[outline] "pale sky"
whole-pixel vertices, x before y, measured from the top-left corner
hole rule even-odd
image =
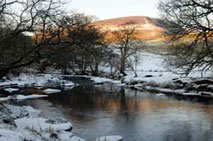
[[[100,19],[104,19],[120,17],[127,16],[143,16],[158,17],[158,12],[157,8],[158,2],[160,0],[71,0],[70,7],[76,12],[84,13],[87,15],[94,15],[98,17]]]

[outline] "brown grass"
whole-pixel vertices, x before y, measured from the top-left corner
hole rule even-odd
[[[118,30],[122,27],[126,25],[124,24],[129,22],[134,23],[135,28],[136,26],[135,36],[138,40],[155,41],[160,41],[164,40],[163,33],[165,29],[162,28],[157,25],[156,24],[152,18],[141,16],[134,16],[132,17],[125,17],[110,19],[93,22],[92,25],[96,26],[96,27],[101,29],[101,31],[106,32],[107,32],[106,40],[109,42],[113,42],[114,38],[113,37],[112,32]]]

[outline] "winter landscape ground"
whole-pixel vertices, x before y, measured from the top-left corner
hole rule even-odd
[[[39,116],[40,110],[36,110],[29,106],[13,106],[9,104],[15,101],[24,101],[30,99],[36,99],[44,97],[48,97],[48,95],[60,93],[62,91],[68,91],[79,85],[63,78],[66,77],[73,77],[59,74],[27,74],[23,73],[18,77],[14,77],[4,80],[0,84],[2,93],[7,93],[8,96],[0,98],[1,104],[1,120],[0,139],[3,141],[15,140],[19,141],[28,140],[56,140],[83,141],[83,139],[76,137],[71,133],[72,125],[69,121],[60,117],[48,117],[51,119],[46,119]],[[211,77],[211,72],[206,72],[206,77],[201,77],[201,71],[196,71],[187,77],[171,73],[166,67],[164,55],[151,52],[141,52],[137,72],[137,77],[134,76],[134,72],[129,70],[123,80],[115,80],[103,77],[81,76],[92,80],[95,85],[102,85],[105,83],[111,83],[120,87],[124,87],[141,91],[153,93],[156,97],[168,95],[169,96],[175,96],[203,99],[211,99],[213,98],[211,93],[213,88]],[[41,94],[34,94],[28,95],[22,94],[21,89],[25,87],[32,87],[39,90]],[[119,140],[123,138],[119,136],[110,136],[105,138],[109,140]],[[104,140],[104,137],[97,139],[97,141]],[[108,70],[107,66],[104,70]]]

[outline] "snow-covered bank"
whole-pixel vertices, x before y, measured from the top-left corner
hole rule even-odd
[[[3,141],[21,141],[25,140],[40,141],[53,141],[51,140],[58,141],[84,141],[84,140],[78,137],[77,137],[71,133],[72,125],[71,123],[64,119],[60,118],[50,119],[46,119],[39,117],[39,112],[41,111],[36,110],[31,107],[27,106],[19,107],[21,106],[14,106],[6,104],[1,104],[0,107],[0,140]]]
[[[9,87],[27,87],[31,86],[36,87],[44,87],[46,84],[51,83],[57,83],[59,86],[64,87],[71,87],[76,85],[73,82],[65,80],[63,80],[63,76],[62,75],[54,74],[27,74],[23,73],[20,76],[16,77],[12,77],[9,79],[5,79],[4,81],[0,82],[0,86],[1,88],[5,88],[6,91],[10,92],[17,91],[17,89],[11,88]]]
[[[32,94],[34,95],[26,95],[28,96],[22,95],[14,95],[6,97],[0,97],[0,102],[10,100],[22,100],[31,99],[38,98],[47,97],[47,95],[38,95]]]
[[[141,52],[139,52],[139,60],[136,72],[137,73],[137,77],[135,77],[135,71],[128,69],[126,71],[127,76],[124,77],[119,80],[114,80],[100,77],[84,76],[91,79],[90,80],[94,81],[95,84],[112,83],[120,85],[124,85],[129,88],[133,88],[141,91],[145,91],[152,92],[158,95],[166,94],[167,95],[175,95],[188,97],[205,98],[213,98],[213,83],[211,83],[212,79],[212,74],[211,70],[205,73],[203,79],[201,76],[201,71],[198,69],[194,70],[189,76],[185,77],[181,75],[179,75],[168,70],[165,61],[165,56],[160,54],[164,54],[162,53]],[[108,70],[108,68],[105,69]]]
[[[100,84],[107,83],[120,84],[121,84],[121,81],[119,80],[115,80],[107,78],[99,77],[90,76],[87,78],[90,78],[90,80],[94,81],[95,84]]]
[[[211,78],[193,78],[189,77],[185,78],[171,77],[158,76],[158,77],[149,75],[151,76],[147,77],[142,77],[129,79],[125,80],[126,84],[127,87],[138,90],[152,92],[156,94],[161,94],[181,96],[186,97],[205,98],[212,99],[213,97],[213,79]]]
[[[61,118],[47,119],[40,117],[39,116],[40,111],[36,110],[31,107],[27,106],[14,106],[0,103],[0,141],[21,141],[25,140],[38,141],[84,141],[84,140],[76,136],[71,133],[72,128],[72,124],[66,120]],[[0,102],[5,101],[16,101],[37,98],[46,97],[49,95],[33,94],[29,95],[15,94],[11,94],[14,92],[19,92],[24,87],[42,87],[44,93],[48,94],[61,92],[61,90],[52,88],[44,89],[46,86],[46,84],[53,83],[60,87],[65,89],[69,88],[73,88],[75,85],[73,82],[63,79],[63,76],[59,75],[47,74],[22,74],[18,77],[12,77],[9,79],[2,79],[0,83],[0,89],[4,92],[8,92],[10,95],[6,97],[1,97]]]
[[[85,140],[81,138],[76,136],[71,132],[73,127],[71,123],[65,119],[60,117],[56,117],[47,119],[40,117],[41,110],[37,110],[29,106],[17,106],[6,104],[0,104],[0,141],[85,141]],[[119,135],[108,135],[110,136],[105,136],[97,138],[96,141],[106,141],[104,140],[111,141],[122,141],[123,137]]]

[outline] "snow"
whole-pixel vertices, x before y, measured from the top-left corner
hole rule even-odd
[[[28,96],[22,95],[17,95],[16,99],[19,100],[29,99],[36,98],[49,97],[46,95],[26,95]]]
[[[14,119],[26,117],[29,115],[28,109],[27,111],[24,107],[10,105],[6,104],[3,105],[1,105],[0,112],[1,117],[0,115],[1,118],[3,116],[1,115],[5,115],[10,119]]]
[[[0,120],[7,120],[12,122],[4,123],[9,125],[11,126],[4,126],[1,121],[0,136],[0,141],[21,141],[25,140],[38,141],[53,141],[51,140],[58,141],[86,141],[72,134],[71,130],[72,128],[72,124],[66,120],[62,118],[47,119],[40,117],[39,116],[41,111],[33,108],[29,106],[15,106],[6,104],[2,104],[0,110],[0,115],[1,119]]]
[[[47,89],[46,89],[42,92],[49,94],[56,93],[60,93],[62,91],[58,89],[53,89],[49,88]]]
[[[75,84],[73,82],[64,80],[64,81],[61,82],[61,86],[68,87],[73,87]]]
[[[76,85],[73,82],[69,81],[66,80],[66,81],[63,80],[63,76],[62,75],[54,74],[29,74],[23,73],[18,77],[13,77],[9,79],[11,80],[7,80],[4,82],[0,82],[0,87],[6,88],[14,85],[19,87],[32,86],[39,87],[43,87],[48,83],[59,83],[61,86],[68,87]]]
[[[39,110],[35,109],[30,106],[23,106],[23,108],[27,110],[29,114],[29,118],[35,118],[39,117],[39,116],[41,112],[41,110]]]
[[[10,130],[4,129],[0,129],[0,141],[23,141],[24,137],[24,135],[18,132],[17,132]]]
[[[182,76],[174,73],[168,70],[168,69],[165,62],[166,56],[162,55],[160,55],[164,53],[160,51],[158,53],[146,52],[138,52],[139,60],[137,68],[137,73],[138,77],[134,77],[134,72],[130,70],[127,69],[126,74],[127,72],[127,76],[125,76],[124,82],[129,83],[127,82],[136,81],[142,81],[159,85],[163,85],[172,83],[175,80],[172,80],[177,78],[183,82],[190,82],[192,78],[197,78],[201,77],[201,72],[198,70],[192,71],[192,73],[187,77]],[[204,77],[208,77],[212,75],[210,70],[210,72],[205,73]],[[153,76],[151,77],[145,77],[148,75]]]
[[[76,136],[69,132],[61,131],[63,132],[52,132],[57,135],[57,138],[52,138],[51,135],[53,133],[49,132],[45,132],[41,133],[31,130],[31,131],[24,129],[13,130],[5,129],[0,129],[0,141],[21,141],[25,140],[38,141],[53,141],[51,140],[58,141],[86,141]]]
[[[44,118],[29,118],[23,117],[25,118],[16,119],[15,122],[17,126],[17,128],[21,129],[25,129],[27,128],[32,129],[39,132],[42,131],[42,132],[45,131],[53,130],[54,131],[63,131],[68,130],[72,128],[72,124],[71,123],[66,121],[63,123],[48,123],[47,124],[48,120]]]
[[[119,84],[117,85],[121,84],[121,81],[119,80],[115,80],[101,77],[95,77],[91,76],[90,79],[90,80],[94,81],[95,84],[99,84],[108,83]]]
[[[0,102],[7,101],[8,99],[8,97],[1,97],[0,100]]]
[[[89,79],[95,82],[93,83],[99,84],[113,81],[111,80],[106,78],[98,77],[92,77]]]
[[[123,137],[119,135],[113,135],[109,136],[105,136],[97,138],[96,141],[122,141],[123,139]]]
[[[17,88],[5,88],[4,90],[11,93],[15,91],[19,91],[19,89]]]
[[[1,97],[0,100],[1,101],[14,100],[19,100],[32,99],[37,98],[48,97],[48,95],[38,95],[32,94],[34,95],[25,95],[27,96],[23,95],[17,95],[5,97]]]

